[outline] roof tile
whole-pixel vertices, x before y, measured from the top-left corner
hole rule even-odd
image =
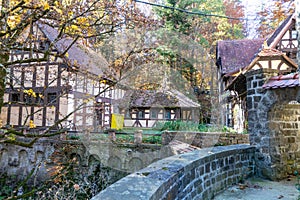
[[[299,81],[299,74],[297,73],[290,73],[292,74],[284,75],[283,75],[272,77],[263,85],[264,90],[265,89],[273,89],[280,88],[293,87],[300,86]]]
[[[225,74],[235,72],[249,65],[261,48],[263,43],[264,39],[244,39],[240,40],[229,40],[219,41],[218,44],[217,54],[218,59],[221,59],[222,73]]]

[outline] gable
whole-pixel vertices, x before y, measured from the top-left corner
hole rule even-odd
[[[85,71],[100,77],[108,78],[112,78],[112,74],[108,67],[108,63],[104,57],[92,49],[86,46],[81,44],[77,40],[73,45],[74,39],[64,35],[61,39],[57,39],[58,35],[58,31],[50,26],[45,24],[38,24],[40,30],[44,33],[46,37],[50,42],[54,42],[54,46],[59,53],[64,53],[67,49],[67,55],[64,56],[64,60],[69,66],[74,67],[81,71],[85,72]]]
[[[281,51],[287,55],[287,56],[295,61],[296,61],[297,48],[298,44],[296,26],[295,28],[296,17],[294,13],[285,19],[276,30],[270,36],[267,40],[267,43],[270,48],[274,48]]]
[[[245,73],[252,70],[263,69],[273,69],[278,70],[279,75],[280,74],[284,74],[284,73],[293,71],[297,70],[297,65],[293,60],[288,57],[282,52],[276,49],[275,49],[268,47],[264,47],[258,54],[256,58],[252,61],[250,65],[246,67],[243,71],[243,73]]]
[[[255,58],[262,48],[261,48],[264,41],[266,41],[268,46],[273,49],[276,49],[284,53],[284,54],[295,62],[296,62],[297,47],[298,45],[297,34],[295,27],[295,14],[292,14],[283,21],[280,25],[270,36],[267,40],[263,39],[257,39],[249,40],[251,39],[235,40],[219,41],[217,45],[217,65],[220,69],[220,71],[223,75],[226,74],[229,76],[238,72],[242,69],[248,66]]]
[[[50,44],[53,44],[51,51],[54,54],[50,59],[52,61],[63,63],[72,68],[84,73],[87,72],[100,78],[104,78],[113,79],[113,74],[108,67],[108,63],[104,57],[86,45],[82,44],[77,40],[74,44],[74,39],[67,36],[63,36],[58,39],[59,34],[57,30],[49,25],[40,23],[36,23],[33,27],[28,26],[23,32],[17,42],[22,45],[22,48],[26,47],[33,48],[36,52],[32,53],[23,51],[23,56],[15,54],[10,60],[16,61],[20,61],[20,64],[24,59],[33,58],[43,58],[46,50],[50,47]],[[63,54],[66,50],[67,52],[64,56],[58,58],[53,56],[57,53]],[[30,31],[33,35],[33,37],[30,36]],[[45,60],[41,62],[45,62]]]

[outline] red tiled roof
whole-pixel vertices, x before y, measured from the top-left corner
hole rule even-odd
[[[280,88],[293,87],[300,86],[299,81],[299,74],[297,73],[290,73],[292,74],[284,75],[283,75],[272,77],[262,86],[265,89],[273,89]]]

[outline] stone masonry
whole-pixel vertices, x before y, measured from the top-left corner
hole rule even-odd
[[[162,144],[165,145],[169,144],[172,140],[176,140],[190,144],[197,147],[204,148],[217,146],[221,146],[239,144],[248,144],[249,142],[249,135],[247,134],[228,133],[224,132],[199,132],[169,131],[164,131],[162,134]]]
[[[263,89],[262,86],[266,80],[270,77],[277,75],[277,70],[263,69],[249,72],[246,74],[247,82],[247,88],[248,92],[247,97],[248,119],[248,131],[250,135],[250,144],[257,147],[256,157],[257,171],[258,175],[275,180],[279,180],[284,178],[293,173],[293,171],[300,168],[300,135],[299,131],[300,115],[300,106],[297,102],[299,91],[299,87],[268,90]]]
[[[147,167],[124,178],[113,184],[91,199],[94,200],[113,200],[128,199],[132,200],[149,199],[153,200],[164,199],[180,200],[193,199],[211,199],[219,192],[231,185],[239,182],[248,177],[253,175],[255,171],[255,165],[254,161],[255,147],[244,144],[245,145],[239,145],[223,146],[198,150],[184,154],[172,156],[156,162]]]

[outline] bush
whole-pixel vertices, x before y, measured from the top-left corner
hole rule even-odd
[[[154,135],[150,136],[147,136],[143,137],[142,141],[143,143],[154,144],[161,144],[161,136],[159,135],[160,136]]]
[[[178,120],[176,121],[171,121],[157,122],[155,127],[154,128],[161,131],[167,130],[172,131],[197,131],[206,132],[208,131],[208,127],[204,124],[199,124],[194,122],[188,121],[182,121]]]
[[[154,129],[162,131],[168,130],[169,131],[188,131],[207,132],[226,132],[235,133],[236,131],[232,128],[226,126],[220,127],[214,126],[207,124],[200,124],[195,122],[187,121],[182,121],[178,120],[176,121],[167,121],[157,122],[155,127],[154,128]]]

